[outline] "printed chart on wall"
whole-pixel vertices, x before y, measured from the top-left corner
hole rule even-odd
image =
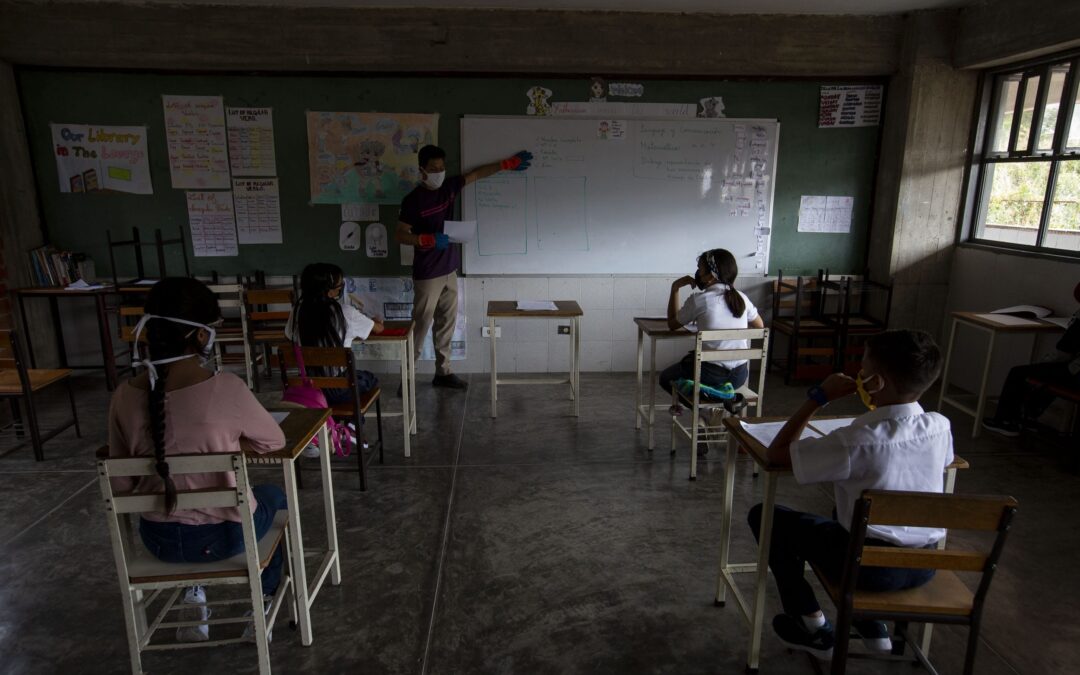
[[[167,145],[173,189],[230,189],[230,184],[226,130],[223,101],[221,96],[187,96],[163,95]]]
[[[244,108],[228,107],[226,111],[229,158],[233,176],[276,176],[276,162],[272,110],[268,108]]]
[[[465,169],[492,162],[526,148],[535,155],[527,172],[502,172],[468,187],[463,193],[463,218],[477,221],[477,241],[464,246],[466,273],[478,274],[611,273],[664,274],[685,273],[701,251],[721,246],[735,253],[741,274],[765,274],[768,264],[779,127],[775,120],[712,118],[648,120],[515,117],[466,117],[462,122],[462,162]]]
[[[211,257],[234,256],[238,254],[237,240],[232,196],[232,192],[188,191],[186,195],[193,249],[195,257]]]
[[[406,321],[412,319],[413,299],[413,279],[405,277],[348,277],[346,281],[346,294],[360,310],[369,316],[381,318],[387,321]],[[451,341],[451,361],[463,360],[467,357],[466,338],[466,300],[464,279],[458,278],[458,310],[454,332]],[[359,360],[395,360],[400,358],[398,348],[390,344],[377,342],[354,344],[354,351]],[[435,355],[430,332],[424,339],[420,356],[421,360],[435,360]]]
[[[307,123],[311,194],[312,203],[321,204],[364,203],[397,204],[418,182],[417,152],[422,146],[437,143],[438,115],[386,113],[307,112]]]

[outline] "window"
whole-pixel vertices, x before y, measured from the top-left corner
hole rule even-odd
[[[1024,67],[1016,66],[985,74],[981,111],[969,177],[967,203],[972,241],[1050,253],[1080,254],[1080,102],[1077,97],[1080,74],[1080,54],[1067,54]]]

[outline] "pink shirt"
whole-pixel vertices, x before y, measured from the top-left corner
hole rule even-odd
[[[255,452],[269,452],[283,447],[286,441],[280,427],[250,391],[244,381],[232,374],[221,373],[195,385],[167,392],[165,396],[165,455],[212,453],[235,453],[241,450],[239,442],[243,437]],[[154,450],[150,430],[147,392],[126,381],[114,392],[109,413],[109,451],[111,457],[153,456]],[[239,522],[239,515],[234,508],[209,508],[194,510],[178,510],[169,515],[162,513],[144,513],[143,518],[153,521],[200,525],[232,521]],[[208,488],[235,487],[233,474],[210,473],[173,475],[177,490]],[[165,488],[157,475],[136,479],[113,479],[116,491],[159,492]],[[250,503],[253,513],[257,505],[253,494]]]

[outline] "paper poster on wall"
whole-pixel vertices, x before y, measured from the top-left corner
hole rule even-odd
[[[153,194],[146,142],[146,126],[108,126],[73,124],[50,124],[56,160],[60,191],[64,193],[86,192],[108,190],[137,194]]]
[[[195,257],[237,256],[238,250],[232,194],[227,191],[220,192],[188,191],[186,195],[190,230]]]
[[[641,97],[644,92],[644,85],[639,83],[613,82],[608,85],[608,93],[610,96],[629,97]]]
[[[543,116],[551,114],[551,106],[549,99],[552,94],[552,90],[539,86],[533,86],[526,91],[526,96],[528,100],[528,104],[526,110],[526,115]]]
[[[699,103],[700,109],[697,113],[697,117],[708,118],[721,118],[725,117],[724,112],[725,107],[721,96],[713,96],[700,99]]]
[[[240,178],[233,180],[233,196],[239,244],[282,244],[282,232],[278,178]]]
[[[625,139],[626,135],[626,122],[623,120],[599,120],[597,124],[597,139],[603,141],[620,141]]]
[[[389,251],[389,243],[386,226],[381,223],[376,222],[368,225],[365,231],[365,247],[368,258],[387,258]]]
[[[311,199],[316,204],[368,203],[373,204],[399,204],[404,196],[415,187],[419,179],[417,152],[421,146],[437,143],[438,114],[314,112],[308,111],[307,122]]]
[[[277,176],[272,111],[271,107],[249,108],[227,107],[226,112],[228,144],[230,166],[233,176]]]
[[[378,317],[388,321],[406,321],[412,319],[413,293],[413,279],[404,277],[351,277],[346,279],[346,292],[360,300],[363,306],[362,311],[369,316]],[[467,357],[466,340],[466,323],[465,308],[467,304],[464,279],[458,278],[458,307],[455,328],[451,341],[451,361],[463,360]],[[368,342],[357,342],[353,348],[358,360],[396,360],[400,358],[397,346],[388,343]],[[420,360],[434,360],[435,356],[430,332],[422,341]]]
[[[341,217],[342,221],[373,221],[379,219],[379,204],[355,203],[343,203],[341,206]]]
[[[661,103],[589,101],[579,102],[552,102],[548,114],[555,116],[580,116],[604,118],[609,117],[625,118],[630,117],[666,118],[678,118],[695,117],[697,113],[697,105],[693,103]]]
[[[413,264],[415,251],[413,246],[402,244],[399,246],[400,264],[403,266],[412,266]]]
[[[853,197],[841,196],[801,196],[798,226],[798,232],[831,233],[850,233],[853,205]]]
[[[163,101],[169,162],[173,189],[230,189],[227,140],[223,102],[221,96],[187,96],[163,95]]]
[[[357,222],[348,221],[342,223],[339,229],[339,248],[344,251],[355,251],[359,249],[361,244],[362,236],[360,226]]]
[[[877,126],[880,121],[882,97],[882,85],[852,85],[850,86],[821,86],[820,91],[818,128]]]

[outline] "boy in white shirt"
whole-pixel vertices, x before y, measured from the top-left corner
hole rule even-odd
[[[942,492],[944,468],[954,460],[949,419],[937,413],[924,412],[917,400],[941,373],[941,353],[931,337],[922,331],[892,330],[868,338],[858,379],[835,373],[808,391],[808,399],[777,434],[766,455],[770,462],[790,465],[799,484],[833,482],[836,503],[835,520],[776,506],[769,560],[785,611],[773,619],[774,630],[786,645],[826,659],[831,658],[834,634],[803,575],[805,562],[812,562],[832,578],[841,578],[854,503],[866,489]],[[814,413],[829,402],[858,392],[870,410],[848,425],[823,437],[798,440]],[[899,590],[923,585],[933,577],[933,570],[862,567],[857,584],[858,589],[877,591]],[[946,534],[943,529],[870,525],[865,544],[881,546],[932,547]],[[878,652],[892,649],[884,622],[860,621],[852,624],[867,646]],[[756,538],[759,534],[762,504],[756,505],[747,516]]]

